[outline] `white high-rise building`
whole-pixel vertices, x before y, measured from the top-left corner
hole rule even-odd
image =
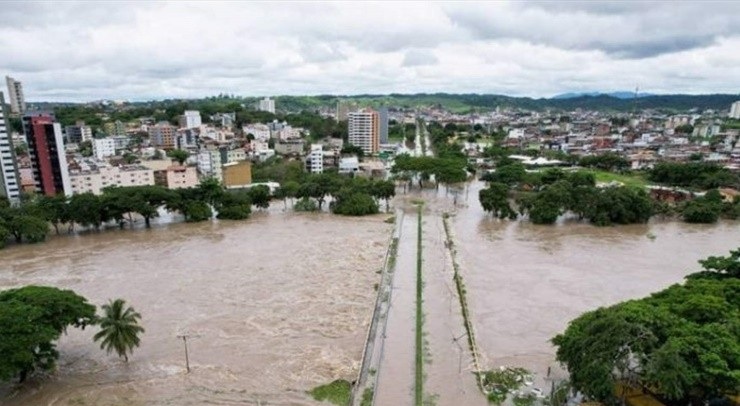
[[[11,108],[11,112],[17,114],[24,113],[26,110],[25,98],[24,97],[22,83],[9,76],[6,76],[6,82],[9,94],[9,100]]]
[[[200,113],[199,111],[184,111],[184,113],[180,120],[180,127],[185,129],[198,128],[200,127],[202,123]]]
[[[740,100],[735,102],[731,105],[729,117],[735,119],[740,119]]]
[[[6,117],[5,107],[3,93],[0,91],[0,197],[5,196],[13,204],[19,202],[21,184],[17,166],[14,147],[11,138]]]
[[[269,98],[270,97],[265,97],[264,99],[260,100],[258,106],[258,110],[263,111],[269,112],[274,114],[275,112],[275,102],[274,100]]]
[[[366,155],[370,155],[379,151],[379,116],[377,112],[370,109],[366,109],[348,113],[348,143],[361,148]]]
[[[200,174],[205,177],[212,177],[220,181],[223,179],[222,163],[220,151],[215,149],[203,149],[197,153],[197,167]]]
[[[323,162],[324,154],[322,145],[318,144],[311,144],[310,153],[308,157],[308,166],[311,173],[323,173]]]
[[[93,153],[96,159],[101,160],[107,157],[114,156],[116,152],[116,141],[112,138],[104,138],[102,139],[94,139],[92,143]]]

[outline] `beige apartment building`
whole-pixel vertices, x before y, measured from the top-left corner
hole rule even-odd
[[[153,145],[167,150],[176,148],[176,128],[167,122],[160,122],[149,128],[149,133],[150,139]]]
[[[121,186],[119,187],[154,185],[154,173],[151,169],[138,165],[116,167],[118,166],[105,166],[90,170],[70,172],[70,180],[73,194],[78,194],[90,192],[96,195],[100,195],[103,189],[110,186]]]
[[[191,167],[174,165],[162,170],[154,171],[155,184],[167,187],[169,189],[175,189],[195,187],[199,184],[196,167]]]
[[[226,188],[242,188],[252,183],[251,162],[247,161],[243,161],[241,162],[234,162],[223,165],[223,183]]]
[[[348,114],[348,140],[349,144],[360,147],[366,155],[371,155],[378,152],[379,148],[379,113],[370,109],[364,109],[358,111],[352,112]]]

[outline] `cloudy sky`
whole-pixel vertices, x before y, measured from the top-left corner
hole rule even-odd
[[[401,3],[381,2],[280,3],[205,2],[175,3],[129,2],[15,2],[0,5],[0,73],[22,79],[28,101],[85,101],[99,99],[146,100],[173,97],[199,97],[225,93],[249,96],[288,94],[330,94],[444,92],[470,92],[545,97],[564,92],[634,90],[656,93],[740,93],[740,2],[576,2]]]

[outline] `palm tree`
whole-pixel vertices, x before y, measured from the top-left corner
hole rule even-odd
[[[115,350],[119,357],[123,357],[126,362],[128,361],[127,353],[132,353],[134,347],[138,347],[140,343],[139,333],[143,333],[146,330],[137,324],[141,316],[133,307],[126,307],[124,299],[117,299],[114,301],[110,299],[109,303],[102,306],[104,314],[100,322],[101,330],[93,338],[95,342],[102,338],[101,349],[105,349],[108,354]]]

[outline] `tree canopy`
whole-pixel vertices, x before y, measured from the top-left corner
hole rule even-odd
[[[37,370],[48,371],[53,369],[59,356],[54,343],[69,326],[83,328],[96,322],[95,306],[88,303],[86,299],[70,290],[63,290],[51,287],[37,286],[28,286],[0,292],[0,366],[0,381],[7,381],[18,377],[22,382],[27,375]]]
[[[674,285],[643,299],[629,301],[585,313],[571,322],[565,332],[552,339],[557,348],[557,360],[567,367],[573,386],[590,398],[609,404],[618,404],[617,384],[643,388],[675,404],[703,404],[710,400],[737,393],[740,382],[740,281],[737,275],[740,268],[740,248],[727,257],[711,257],[700,262],[705,270],[688,276],[686,283]]]

